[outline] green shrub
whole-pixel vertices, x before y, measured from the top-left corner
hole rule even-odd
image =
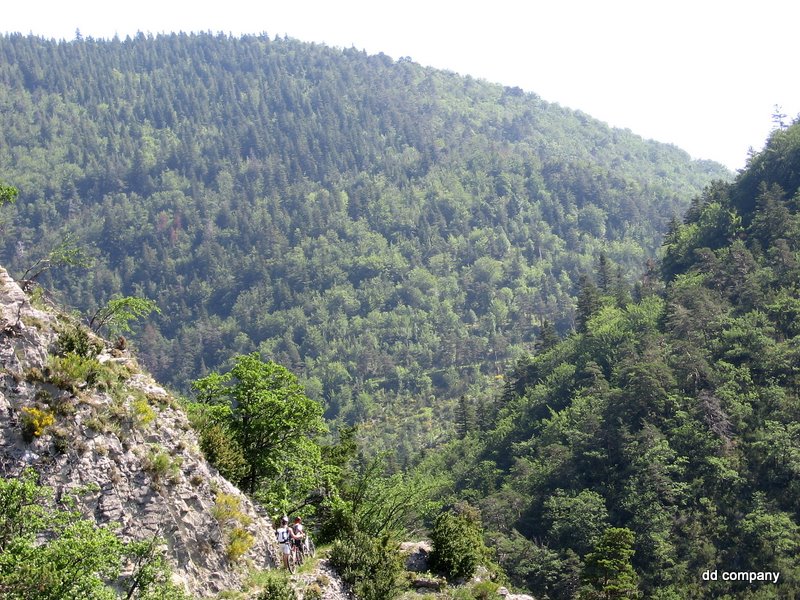
[[[152,454],[148,457],[147,468],[149,472],[157,478],[159,478],[166,474],[169,469],[171,462],[169,455],[163,452],[157,452]]]
[[[343,499],[337,494],[336,494],[324,500],[321,507],[321,513],[323,516],[322,524],[318,537],[320,542],[327,543],[334,541],[338,538],[352,535],[357,528],[356,520],[353,511],[352,504]]]
[[[473,598],[477,600],[491,600],[497,598],[500,585],[491,581],[485,581],[476,584],[471,590]]]
[[[95,358],[86,357],[73,353],[69,353],[62,356],[51,356],[45,373],[47,381],[62,389],[75,393],[81,384],[94,385],[102,366]]]
[[[75,325],[70,325],[60,331],[57,341],[57,345],[59,350],[59,354],[65,355],[70,353],[85,358],[95,358],[101,351],[103,347],[99,341],[91,338],[88,332],[82,327]]]
[[[246,526],[253,522],[251,518],[241,511],[241,501],[237,496],[221,492],[215,497],[215,505],[211,510],[212,516],[222,525],[230,521],[234,521],[242,525]]]
[[[91,384],[101,391],[107,391],[120,394],[131,391],[121,384],[126,381],[131,377],[131,370],[126,366],[116,362],[109,361],[101,364]]]
[[[5,600],[20,600],[107,599],[120,597],[115,589],[130,591],[129,597],[148,599],[190,600],[171,583],[171,573],[160,540],[125,542],[118,538],[111,526],[100,526],[82,515],[66,502],[53,503],[51,490],[37,485],[38,474],[30,468],[17,477],[0,479],[0,596]],[[120,577],[122,569],[130,560],[134,565],[133,572]],[[88,487],[72,491],[80,494],[97,490]]]
[[[131,374],[127,367],[113,362],[100,363],[95,357],[82,355],[72,352],[59,356],[50,356],[44,377],[46,381],[75,395],[83,385],[96,388],[102,391],[113,391],[121,388],[120,383],[130,378]]]
[[[58,454],[65,454],[68,450],[70,446],[70,441],[69,432],[61,428],[57,428],[52,431],[53,439],[54,446]]]
[[[215,505],[211,510],[212,516],[218,521],[227,539],[226,553],[230,562],[236,562],[251,548],[254,542],[253,536],[245,529],[253,520],[241,510],[241,502],[239,498],[231,494],[220,492],[215,499]]]
[[[146,428],[156,417],[156,412],[150,405],[146,398],[142,397],[134,400],[132,404],[132,416],[135,424],[141,427]]]
[[[153,446],[144,460],[144,469],[151,475],[154,485],[158,486],[165,478],[168,474],[171,482],[177,482],[180,475],[180,466],[182,461],[178,458],[172,459],[168,453],[157,446]]]
[[[471,576],[480,562],[487,555],[483,542],[479,516],[476,510],[465,505],[461,505],[454,511],[443,512],[437,518],[431,534],[433,545],[433,551],[431,555],[431,564],[433,568],[444,574],[449,578],[467,578]]]
[[[272,574],[265,582],[264,588],[258,597],[258,600],[297,600],[297,594],[290,584],[287,576],[283,572]]]
[[[323,596],[323,592],[321,587],[316,583],[312,583],[305,589],[304,594],[304,600],[322,600]]]
[[[239,484],[247,472],[247,463],[241,447],[224,427],[218,424],[210,424],[200,430],[200,447],[205,457],[220,473],[224,477],[235,484]]]
[[[344,581],[351,585],[357,597],[361,600],[381,600],[396,596],[405,588],[404,565],[396,543],[389,538],[377,539],[357,531],[354,535],[334,542],[330,557],[331,564],[338,572]]]

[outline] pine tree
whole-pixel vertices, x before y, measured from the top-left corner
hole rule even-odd
[[[464,438],[469,433],[476,429],[478,417],[477,419],[476,407],[474,401],[463,394],[459,399],[457,407],[457,420],[456,424],[458,428],[458,433],[460,438]]]
[[[594,550],[586,556],[582,579],[586,585],[581,591],[580,598],[588,600],[601,599],[634,598],[639,597],[637,588],[638,578],[631,564],[631,558],[634,553],[633,547],[634,539],[634,533],[626,528],[609,528],[602,535]]]
[[[598,311],[601,306],[601,295],[595,283],[586,275],[582,275],[579,284],[580,289],[577,304],[577,329],[579,333],[585,333],[587,324],[592,315]]]

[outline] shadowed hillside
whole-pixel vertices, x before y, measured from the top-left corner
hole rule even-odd
[[[798,502],[800,355],[800,189],[800,124],[773,132],[765,148],[732,183],[712,185],[693,201],[682,223],[675,223],[665,238],[661,276],[652,270],[636,287],[637,303],[613,293],[600,277],[585,282],[579,299],[581,330],[559,342],[553,341],[517,363],[490,419],[462,418],[461,439],[425,461],[430,473],[452,473],[453,492],[481,507],[487,538],[513,580],[545,598],[631,597],[637,589],[646,598],[794,598],[800,589],[800,506]],[[746,573],[746,580],[725,581],[728,573]],[[703,581],[704,573],[717,572],[715,581]]]

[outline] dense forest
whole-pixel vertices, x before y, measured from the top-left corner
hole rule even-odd
[[[261,35],[237,38],[207,34],[138,35],[131,39],[55,41],[17,34],[0,37],[0,179],[20,190],[18,202],[6,211],[0,261],[21,279],[44,270],[37,280],[87,316],[117,295],[149,297],[161,308],[142,328],[135,342],[150,370],[162,381],[188,393],[189,381],[230,364],[232,356],[256,351],[298,373],[311,397],[324,402],[327,418],[362,424],[361,436],[372,436],[372,447],[396,448],[401,461],[452,431],[458,398],[501,378],[509,361],[551,335],[575,329],[580,278],[603,264],[617,281],[630,281],[654,252],[671,219],[710,181],[731,177],[720,165],[691,159],[680,149],[649,141],[545,101],[533,94],[390,58]],[[55,268],[59,262],[92,263],[90,268]]]
[[[313,515],[321,541],[332,541],[331,559],[363,598],[391,598],[405,587],[397,545],[415,521],[433,540],[432,569],[455,580],[485,563],[495,578],[552,600],[631,597],[663,599],[800,597],[800,411],[800,123],[778,129],[735,179],[718,166],[553,105],[529,93],[389,58],[282,39],[179,34],[121,40],[56,42],[17,35],[0,37],[0,203],[3,207],[0,261],[88,315],[120,295],[153,299],[158,307],[134,341],[155,374],[195,399],[187,405],[206,457],[257,499]],[[279,451],[262,452],[285,422],[303,430]]]
[[[618,290],[606,269],[597,269],[580,290],[576,332],[562,340],[550,339],[533,354],[520,358],[500,396],[486,396],[480,411],[475,397],[461,402],[458,439],[427,457],[423,467],[430,473],[450,473],[453,493],[481,508],[486,536],[510,577],[542,598],[613,598],[640,595],[647,598],[796,598],[800,593],[800,489],[800,397],[800,124],[774,131],[763,151],[755,155],[733,183],[714,183],[693,201],[682,222],[674,222],[665,238],[660,273],[651,270],[636,286],[638,302]],[[780,573],[778,583],[749,579],[750,573]],[[748,581],[723,581],[723,573],[747,573]],[[703,581],[703,573],[715,573],[717,581]]]

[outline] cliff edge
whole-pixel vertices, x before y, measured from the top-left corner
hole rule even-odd
[[[99,524],[116,523],[122,539],[142,539],[154,536],[164,538],[177,582],[195,597],[210,597],[224,590],[239,589],[247,577],[249,568],[265,569],[276,565],[277,551],[272,523],[236,488],[204,460],[187,417],[174,398],[143,371],[127,350],[111,347],[73,319],[31,299],[0,266],[0,477],[14,477],[30,466],[38,472],[42,484],[53,488],[56,498],[88,484],[95,490],[80,496],[81,510]]]

